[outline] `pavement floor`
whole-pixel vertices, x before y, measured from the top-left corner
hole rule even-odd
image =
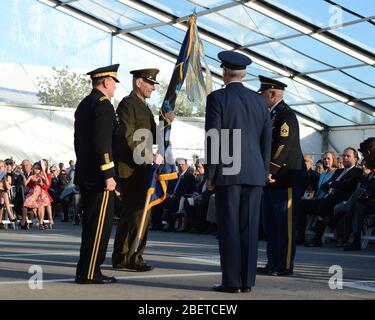
[[[0,230],[0,299],[33,300],[75,300],[79,299],[106,300],[271,300],[364,300],[375,299],[375,246],[370,244],[364,251],[344,252],[342,248],[336,248],[333,242],[321,248],[309,248],[302,246],[297,246],[294,275],[289,277],[262,276],[258,275],[252,292],[235,294],[213,292],[212,285],[220,283],[221,277],[217,239],[212,235],[202,235],[187,233],[169,233],[158,231],[150,231],[147,245],[144,256],[146,262],[154,266],[154,270],[144,273],[113,270],[111,266],[111,256],[116,225],[113,229],[105,262],[102,266],[102,270],[105,275],[115,276],[118,280],[116,284],[100,285],[79,285],[74,283],[75,269],[79,254],[81,226],[75,226],[70,223],[55,223],[53,230],[39,230],[35,228],[28,230]],[[259,241],[258,266],[265,264],[266,250],[266,242]],[[342,282],[334,280],[342,275]],[[35,277],[43,281],[35,282]]]

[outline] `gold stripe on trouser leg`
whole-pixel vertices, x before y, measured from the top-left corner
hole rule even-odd
[[[292,213],[293,208],[292,206],[293,190],[292,188],[288,188],[288,234],[288,247],[287,254],[286,269],[290,269],[291,262],[292,244],[292,216],[293,218]]]
[[[100,243],[103,229],[106,213],[108,203],[109,195],[109,191],[105,191],[106,195],[107,194],[103,211],[103,213],[100,227],[99,231],[100,230],[98,238],[98,242],[94,258],[93,265],[94,266],[95,266],[99,249],[100,247]],[[92,278],[93,276],[94,270],[95,268],[93,267],[92,274]]]
[[[99,215],[96,233],[90,261],[88,273],[88,279],[91,280],[93,279],[94,266],[93,262],[97,245],[97,241],[99,233],[100,223],[102,218],[104,205],[105,204],[106,196],[106,192],[104,192]]]

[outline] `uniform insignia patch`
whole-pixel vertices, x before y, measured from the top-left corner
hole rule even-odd
[[[106,153],[104,155],[104,160],[106,164],[111,162],[110,161],[109,155],[110,154]]]
[[[99,100],[101,101],[108,100],[110,99],[106,96],[101,97]]]
[[[282,137],[288,137],[289,135],[289,127],[286,122],[281,126],[280,135]]]

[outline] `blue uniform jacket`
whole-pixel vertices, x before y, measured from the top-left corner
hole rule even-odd
[[[221,129],[229,129],[229,143],[224,142],[226,139],[219,138],[219,147],[215,149],[215,144],[211,138],[206,138],[207,143],[206,154],[207,159],[206,176],[209,179],[214,179],[216,185],[221,186],[241,184],[264,186],[269,168],[271,152],[271,143],[272,137],[271,120],[268,108],[264,99],[261,95],[247,88],[241,82],[233,82],[228,84],[225,88],[212,92],[207,98],[205,130],[210,133],[212,129],[216,129],[220,136]],[[231,168],[233,164],[227,164],[228,161],[221,154],[225,149],[229,149],[229,156],[237,157],[240,164],[240,170],[235,174],[225,174],[222,169]],[[240,129],[241,143],[237,147],[234,143],[234,129]],[[224,147],[227,143],[228,147]]]

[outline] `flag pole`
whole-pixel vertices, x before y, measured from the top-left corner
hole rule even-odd
[[[142,235],[147,214],[148,206],[148,205],[150,202],[150,201],[152,194],[151,192],[147,192],[147,196],[145,202],[144,210],[143,211],[141,223],[137,233],[135,247],[135,251],[137,252],[138,250]]]

